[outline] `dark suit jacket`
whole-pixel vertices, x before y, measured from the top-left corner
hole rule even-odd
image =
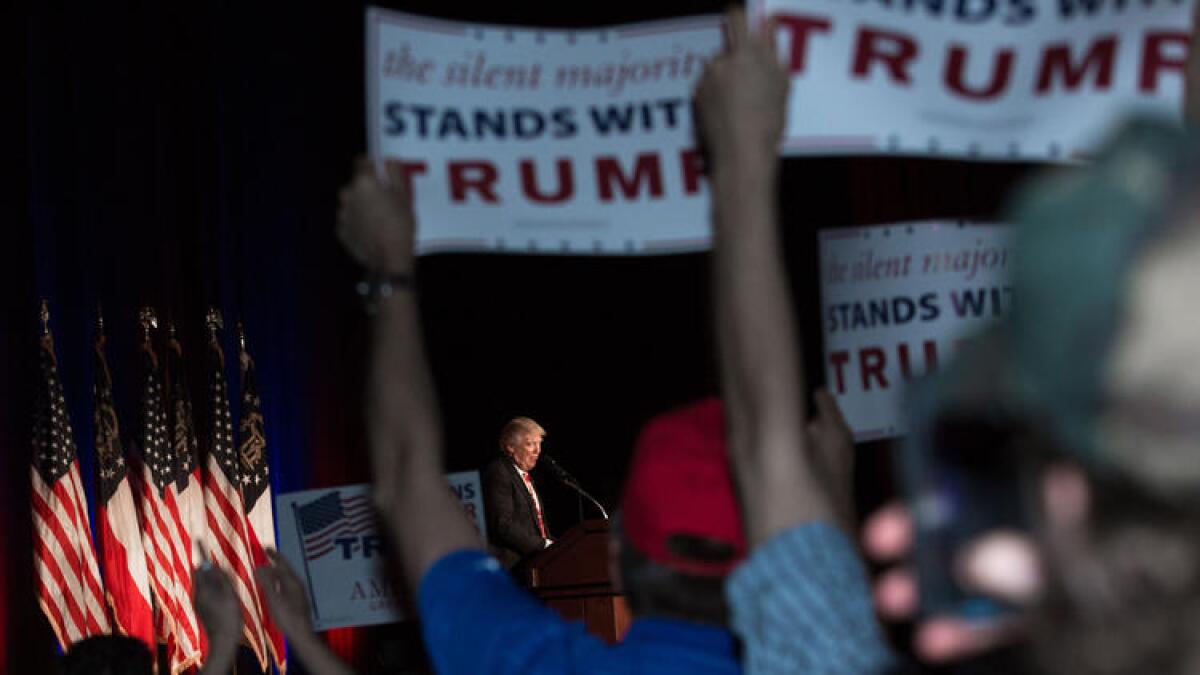
[[[506,568],[511,568],[524,557],[542,550],[545,546],[537,524],[534,502],[516,468],[507,457],[497,457],[488,464],[483,471],[482,482],[489,543],[493,553]],[[545,513],[543,500],[543,520]]]

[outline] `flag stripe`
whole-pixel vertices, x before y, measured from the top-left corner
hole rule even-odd
[[[147,523],[143,530],[148,569],[151,580],[151,588],[159,609],[156,625],[159,637],[165,640],[172,635],[175,622],[173,617],[177,614],[174,595],[171,590],[172,584],[167,572],[168,568],[163,552],[156,538],[158,536],[152,523]]]
[[[184,630],[179,619],[182,614],[170,551],[158,512],[157,495],[148,467],[143,467],[143,531],[148,571],[152,580],[152,590],[159,606],[158,623],[159,637],[169,643],[188,641],[186,634],[181,638],[179,632]],[[179,662],[179,650],[173,648],[171,662]]]
[[[82,575],[85,588],[84,595],[88,611],[88,629],[90,634],[110,632],[103,588],[101,583],[98,562],[91,544],[91,528],[86,506],[87,502],[77,461],[71,465],[68,475],[77,506],[77,540],[80,544],[82,563],[85,567]]]
[[[335,528],[318,537],[311,538],[306,538],[305,545],[307,548],[311,548],[323,545],[332,542],[333,540],[346,534],[360,534],[374,529],[375,525],[374,519],[365,519],[367,518],[354,521],[344,521]]]
[[[356,505],[347,507],[343,505],[342,512],[345,517],[355,517],[374,512],[369,504],[363,504],[361,505]]]
[[[311,547],[306,547],[307,555],[308,559],[313,559],[322,555],[337,547],[336,538],[331,538]],[[345,532],[338,533],[341,535],[354,535],[372,531],[375,526],[371,523],[366,523],[356,528],[347,528]],[[318,550],[307,550],[310,548],[315,548]]]
[[[263,635],[277,668],[282,675],[286,673],[286,648],[282,633],[272,622],[268,613],[263,611]],[[254,552],[256,566],[270,564],[253,528],[248,530],[247,534],[251,548]],[[266,607],[266,602],[261,586],[256,586],[257,600],[260,607]],[[261,496],[258,502],[259,506],[270,497],[269,493]]]
[[[46,499],[54,511],[64,513],[64,521],[69,527],[64,528],[74,543],[79,531],[78,524],[78,517],[74,495],[70,487],[66,483],[70,479],[65,476],[52,485],[47,492],[48,496],[54,499]]]
[[[157,562],[161,566],[164,590],[169,595],[176,638],[188,656],[198,647],[197,628],[191,620],[193,616],[185,604],[190,601],[190,595],[180,580],[179,574],[190,574],[190,571],[183,570],[176,564],[171,529],[168,523],[169,515],[167,507],[157,495],[149,501],[154,512],[150,524],[154,531]]]
[[[73,632],[73,639],[79,639],[85,636],[86,622],[83,608],[78,604],[74,595],[70,589],[70,579],[62,573],[63,568],[58,557],[60,553],[50,548],[38,552],[35,561],[38,571],[44,575],[44,580],[58,589],[59,593],[53,597],[61,608],[63,617],[70,625],[77,629]]]
[[[41,497],[35,492],[32,500],[34,509],[36,538],[35,551],[39,560],[54,574],[54,578],[61,588],[67,611],[73,622],[82,630],[86,628],[86,622],[82,605],[77,602],[78,567],[72,567],[69,555],[71,549],[69,545],[63,545],[67,538],[60,524]],[[46,536],[46,531],[50,532],[52,536]]]
[[[185,591],[183,598],[191,598],[191,576],[193,567],[190,554],[190,542],[186,542],[182,529],[181,520],[173,492],[175,488],[169,484],[166,491],[166,497],[161,503],[163,510],[160,514],[160,519],[167,524],[166,531],[173,556],[173,563],[178,583]],[[194,614],[189,612],[187,618],[191,619],[194,626],[195,620]]]
[[[348,523],[356,526],[362,523],[371,523],[375,522],[374,514],[370,511],[357,517],[347,517],[331,524],[312,534],[305,535],[305,541],[310,543],[324,538],[337,531]]]
[[[249,577],[251,566],[250,558],[241,535],[241,528],[237,525],[242,521],[233,502],[237,497],[234,489],[215,475],[211,466],[207,484],[210,489],[210,499],[208,512],[210,529],[215,533],[233,532],[237,538],[233,539],[223,536],[217,537],[231,549],[231,560],[237,561],[237,575]]]
[[[191,551],[193,566],[200,555],[200,542],[208,539],[208,529],[202,490],[202,480],[199,466],[188,475],[185,488],[178,496],[181,517],[191,542]]]
[[[81,575],[82,571],[78,547],[78,530],[73,525],[73,506],[60,479],[44,495],[35,493],[40,499],[34,507],[44,509],[42,513],[43,519],[48,525],[65,554],[65,558],[70,572],[77,581],[75,585],[81,587],[82,583]],[[58,514],[63,514],[61,520]]]
[[[175,575],[169,544],[164,540],[167,535],[162,531],[161,523],[155,523],[155,537],[159,539],[156,543],[156,553],[157,561],[160,566],[160,581],[165,600],[171,610],[171,624],[174,628],[173,633],[180,643],[186,643],[187,648],[193,646],[195,642],[195,637],[192,627],[188,625],[183,615],[182,599],[179,585]]]
[[[150,649],[154,647],[152,604],[149,588],[149,578],[146,572],[144,548],[140,545],[140,541],[128,538],[141,534],[124,532],[128,525],[123,520],[134,517],[109,512],[109,508],[101,507],[99,518],[106,579],[108,586],[107,599],[112,609],[114,629],[121,634],[142,640]],[[123,479],[118,491],[128,489]],[[111,511],[123,511],[119,505]]]
[[[249,567],[244,548],[238,548],[228,537],[220,536],[220,533],[234,531],[233,526],[227,520],[223,520],[226,504],[212,502],[224,502],[211,491],[209,495],[208,521],[210,534],[217,545],[212,552],[214,558],[222,568],[231,571],[242,610],[244,624],[243,629],[256,655],[261,654],[263,641],[258,625],[254,620],[257,606],[250,591],[252,584],[248,571]],[[216,481],[213,476],[213,469],[210,465],[207,486]]]
[[[34,513],[40,520],[41,526],[38,533],[43,535],[39,543],[45,546],[55,546],[60,553],[63,563],[64,573],[69,573],[74,580],[78,580],[80,568],[74,540],[56,516],[57,512],[51,504],[57,504],[60,500],[54,499],[48,504],[43,495],[36,492],[31,494]],[[46,530],[53,536],[48,537],[43,536]],[[46,496],[54,497],[52,493]]]
[[[99,505],[100,535],[108,597],[113,610],[114,627],[123,634],[142,640],[151,649],[155,648],[154,624],[149,574],[146,565],[146,555],[133,498],[129,474],[124,471],[107,502]]]
[[[38,573],[38,583],[43,592],[42,599],[54,603],[52,608],[54,615],[51,620],[57,627],[56,632],[65,631],[71,634],[68,644],[82,636],[77,623],[63,607],[66,600],[61,577],[57,570],[48,566],[46,559],[39,556],[34,560],[35,568]],[[54,564],[51,559],[50,564]]]
[[[35,565],[35,570],[38,574],[38,598],[39,605],[48,619],[55,634],[59,644],[70,644],[78,640],[80,635],[75,627],[71,626],[69,630],[74,631],[72,635],[64,625],[62,611],[55,601],[59,599],[60,595],[56,595],[46,584],[46,578],[41,575],[42,569]],[[57,589],[57,593],[61,594],[61,589]]]
[[[262,641],[260,636],[256,634],[253,628],[252,603],[250,594],[241,575],[233,574],[233,578],[243,617],[243,631],[253,650],[257,653],[262,649]],[[223,538],[217,537],[218,547],[213,549],[211,553],[215,562],[221,567],[228,570],[234,568],[230,561],[233,555],[229,548],[229,542]],[[219,526],[212,520],[212,514],[210,510],[210,528],[216,530]]]
[[[46,597],[55,602],[60,617],[60,621],[68,630],[70,641],[64,644],[69,644],[83,637],[84,618],[82,610],[77,604],[69,588],[69,580],[62,572],[62,566],[58,559],[62,551],[56,551],[53,546],[43,546],[36,549],[35,564],[43,585],[52,584],[57,592]]]

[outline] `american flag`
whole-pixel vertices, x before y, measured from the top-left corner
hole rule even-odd
[[[142,349],[145,363],[145,378],[142,402],[141,455],[142,466],[141,503],[143,541],[152,590],[159,607],[157,619],[158,637],[167,643],[170,669],[173,675],[201,662],[203,649],[200,627],[191,600],[191,544],[181,523],[175,486],[176,464],[173,448],[168,440],[163,390],[157,356],[151,344],[150,331],[153,319],[143,310],[145,333]]]
[[[48,310],[42,305],[43,334],[40,343],[40,361],[41,381],[38,387],[32,445],[33,453],[31,471],[32,486],[33,550],[38,602],[49,621],[62,648],[91,635],[110,632],[110,626],[104,603],[104,593],[92,541],[86,499],[82,486],[75,443],[58,372],[52,337],[47,326]]]
[[[209,395],[212,411],[210,443],[204,485],[204,494],[208,523],[208,547],[215,563],[229,572],[233,580],[243,615],[243,634],[259,661],[260,668],[265,671],[268,664],[262,621],[263,610],[258,600],[247,539],[246,515],[240,488],[239,454],[234,446],[232,423],[228,399],[228,389],[224,371],[224,355],[219,343],[217,331],[221,324],[220,315],[213,309],[208,316],[209,329],[210,378]]]
[[[246,519],[247,544],[255,567],[270,565],[265,552],[266,547],[275,547],[275,532],[264,424],[256,381],[255,364],[246,349],[244,330],[239,322],[238,329],[239,356],[242,392],[242,404],[239,428],[240,484]],[[274,662],[280,671],[286,670],[286,654],[283,634],[264,612],[263,628]],[[265,599],[257,588],[259,607],[265,607]]]
[[[324,556],[337,547],[336,540],[347,535],[358,535],[375,529],[374,513],[367,495],[342,499],[340,491],[335,491],[297,508],[297,517],[303,537],[303,546],[306,560],[311,560]]]
[[[95,343],[94,424],[96,464],[98,536],[108,600],[111,605],[115,627],[120,633],[142,640],[151,651],[156,648],[153,608],[146,558],[138,516],[128,475],[128,467],[120,439],[120,430],[113,397],[111,376],[105,352],[105,338],[101,318]]]
[[[192,542],[191,561],[194,568],[199,558],[199,544],[206,539],[207,521],[205,512],[199,459],[199,446],[194,424],[193,406],[187,385],[183,363],[182,347],[176,336],[173,324],[168,330],[168,339],[166,364],[170,402],[169,413],[171,440],[177,467],[176,486],[181,522]]]

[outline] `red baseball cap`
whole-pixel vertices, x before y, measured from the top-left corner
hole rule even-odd
[[[727,457],[723,405],[718,398],[709,398],[657,416],[646,425],[639,436],[621,503],[623,535],[638,551],[651,560],[682,573],[703,576],[725,576],[733,569],[746,555],[745,538]],[[714,560],[688,556],[686,548],[671,539],[677,535],[698,537],[728,545],[731,555]]]

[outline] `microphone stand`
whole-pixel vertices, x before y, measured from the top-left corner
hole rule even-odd
[[[558,478],[563,483],[574,490],[582,497],[591,503],[598,509],[605,520],[609,520],[609,515],[606,510],[600,502],[580,486],[576,480],[551,457],[542,453],[541,458]]]

